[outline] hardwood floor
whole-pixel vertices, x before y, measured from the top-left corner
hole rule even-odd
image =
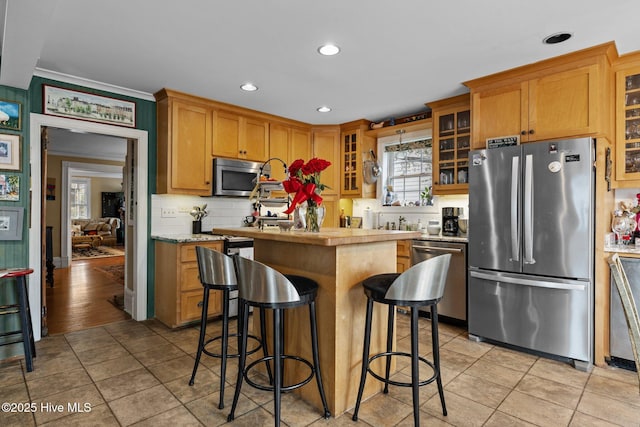
[[[65,268],[55,268],[54,273],[54,288],[47,287],[47,323],[49,335],[65,333],[102,325],[131,318],[128,314],[118,308],[112,303],[114,295],[123,295],[123,284],[98,268],[120,264],[124,264],[124,255],[115,257],[99,258],[73,261],[71,267]]]

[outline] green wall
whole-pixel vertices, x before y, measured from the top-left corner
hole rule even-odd
[[[14,202],[0,201],[0,206],[24,207],[25,211],[22,239],[18,241],[0,241],[0,268],[24,266],[28,265],[29,244],[28,240],[29,218],[29,150],[29,112],[43,114],[42,84],[46,84],[136,102],[136,129],[148,131],[148,183],[147,206],[151,205],[150,196],[156,190],[156,107],[155,102],[121,95],[34,76],[28,90],[24,90],[0,85],[0,99],[20,103],[22,107],[21,112],[21,129],[17,131],[0,129],[0,133],[18,134],[21,138],[21,171],[1,171],[0,173],[20,176],[20,200]],[[149,237],[146,242],[148,255],[147,276],[147,317],[152,318],[155,312],[154,305],[154,247]],[[16,296],[8,280],[3,280],[0,289],[0,303],[10,303],[16,300]],[[0,317],[0,332],[16,329],[20,326],[16,315]],[[11,346],[0,347],[0,359],[16,354],[22,354],[22,344],[15,344]],[[32,184],[39,185],[39,177],[32,177]],[[149,229],[146,234],[150,235],[150,212],[147,221]],[[40,280],[33,276],[30,280]],[[34,302],[36,306],[40,302]]]

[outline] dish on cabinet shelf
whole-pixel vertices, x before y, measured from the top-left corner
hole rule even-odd
[[[290,202],[288,198],[269,198],[267,199],[258,199],[258,202],[262,205],[266,207],[276,207],[280,206],[285,205]]]

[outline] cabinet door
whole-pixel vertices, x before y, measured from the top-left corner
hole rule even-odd
[[[311,131],[293,128],[291,130],[291,140],[289,157],[288,164],[292,162],[297,159],[302,159],[306,161],[313,157],[311,154]]]
[[[194,190],[201,195],[211,195],[211,188],[212,164],[211,160],[212,110],[208,108],[181,102],[175,100],[172,105],[171,138],[171,164],[171,189],[175,192],[184,191],[188,194],[195,194]]]
[[[616,180],[640,180],[640,66],[627,70],[616,72]],[[624,183],[628,185],[635,183]]]
[[[338,210],[339,202],[336,196],[326,195],[325,196],[323,192],[323,200],[322,205],[325,206],[325,217],[322,224],[322,227],[339,227],[339,219]]]
[[[340,192],[341,196],[357,196],[361,192],[362,178],[361,165],[362,159],[359,157],[360,151],[358,147],[360,143],[360,132],[354,130],[341,133],[341,169]]]
[[[472,149],[486,148],[486,139],[520,134],[522,141],[526,141],[528,134],[528,109],[527,105],[528,93],[528,86],[526,82],[509,85],[496,89],[473,93],[472,98],[473,127],[472,132]],[[523,131],[526,135],[521,135]]]
[[[557,73],[529,81],[529,140],[540,140],[585,135],[594,133],[598,130],[597,104],[599,99],[598,92],[598,67],[593,65],[564,72]]]
[[[269,137],[269,158],[278,158],[285,162],[289,166],[291,162],[289,153],[290,137],[290,130],[288,127],[281,125],[273,124],[270,126]],[[280,180],[286,179],[286,174],[279,161],[271,161],[271,177]]]
[[[339,195],[340,158],[338,140],[340,135],[338,129],[334,130],[322,130],[320,131],[314,130],[313,135],[313,157],[320,158],[331,162],[331,166],[322,172],[321,179],[324,184],[329,187],[323,191],[323,195]]]
[[[269,122],[260,119],[248,118],[242,118],[242,122],[239,150],[239,158],[263,162],[268,159],[269,147]]]
[[[238,150],[240,138],[240,116],[226,111],[219,110],[214,113],[214,134],[212,148],[212,156],[219,157],[238,158],[239,154]]]

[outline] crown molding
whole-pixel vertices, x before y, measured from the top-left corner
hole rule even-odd
[[[155,97],[150,93],[135,90],[96,81],[67,74],[36,67],[34,70],[34,75],[40,77],[64,82],[98,90],[109,92],[126,96],[155,102]]]

